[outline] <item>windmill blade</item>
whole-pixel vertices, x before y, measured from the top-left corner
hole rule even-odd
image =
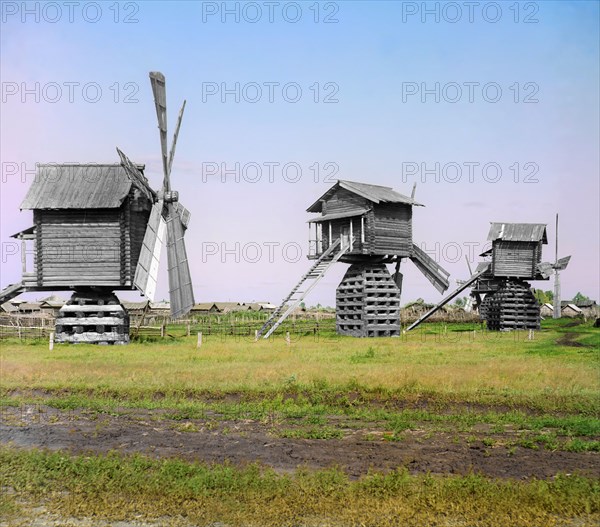
[[[555,270],[560,271],[565,270],[568,265],[570,261],[571,257],[572,256],[566,256],[568,257],[564,257],[557,260],[553,267],[554,267]]]
[[[166,227],[166,223],[162,215],[164,203],[161,199],[153,205],[145,233],[133,282],[134,286],[153,302],[154,300],[158,276],[158,271],[161,253]]]
[[[184,227],[179,214],[175,207],[174,203],[167,203],[167,216],[166,220],[167,228],[167,249],[168,267],[169,289],[171,312],[172,318],[178,318],[188,313],[194,304],[193,290],[184,239]]]
[[[553,269],[554,265],[549,263],[550,262],[541,262],[537,264],[536,268],[540,275],[545,279],[549,278],[553,273]]]
[[[150,78],[154,99],[157,116],[160,135],[161,148],[164,179],[163,184],[163,190],[166,192],[170,190],[169,171],[167,147],[167,118],[166,95],[166,87],[165,78],[163,74],[159,72],[150,72]]]
[[[156,194],[152,188],[149,185],[145,177],[133,162],[117,147],[116,149],[121,160],[121,165],[124,169],[128,177],[145,196],[152,201],[154,201]]]
[[[178,202],[174,202],[173,204],[175,209],[179,216],[184,229],[186,229],[189,223],[191,216],[190,212],[182,205]]]
[[[186,103],[185,99],[179,113],[175,132],[173,137],[168,163],[168,172],[170,176],[174,156],[176,147],[177,140]]]

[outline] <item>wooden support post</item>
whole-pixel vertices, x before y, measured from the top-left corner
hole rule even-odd
[[[331,220],[328,222],[329,230],[328,247],[332,245],[332,227]]]
[[[364,222],[364,216],[361,216],[361,244],[363,244],[364,246],[365,241]]]
[[[26,270],[26,244],[25,240],[21,240],[21,250],[22,268],[22,272],[24,275],[27,271]]]
[[[187,336],[189,337],[191,333],[191,326],[189,322],[187,325]]]
[[[289,332],[286,332],[286,335],[285,340],[288,347],[289,347],[291,343],[290,334]]]
[[[50,332],[49,339],[49,350],[52,351],[54,346],[54,332]]]
[[[197,337],[197,348],[200,348],[202,345],[202,332],[198,332]]]
[[[353,249],[353,220],[354,219],[350,218],[350,225],[349,234],[350,238],[349,242],[350,250],[351,252]]]
[[[255,341],[258,341],[258,330],[255,330],[254,334],[255,336]]]
[[[163,324],[161,326],[161,337],[164,338],[165,334],[165,325],[163,321]]]

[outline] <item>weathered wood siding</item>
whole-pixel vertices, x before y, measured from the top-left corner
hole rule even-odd
[[[322,214],[326,214],[343,213],[362,208],[368,208],[371,203],[366,199],[345,189],[340,188],[332,197],[323,203],[323,207]]]
[[[131,283],[133,279],[138,261],[152,205],[150,201],[137,190],[132,189],[126,205],[123,209],[127,227],[124,230],[125,239],[124,252],[127,255],[123,262],[125,273],[124,275],[127,283]]]
[[[494,276],[526,278],[534,278],[536,275],[536,266],[541,260],[541,242],[522,242],[497,240],[493,242],[493,272]]]
[[[368,227],[367,231],[370,251],[374,254],[391,254],[403,256],[410,256],[412,248],[412,206],[403,204],[379,204],[374,206],[373,212],[368,219]]]
[[[122,252],[121,221],[119,209],[104,209],[70,210],[34,210],[34,220],[36,224],[37,260],[38,285],[49,286],[89,286],[93,285],[116,286],[122,285]]]

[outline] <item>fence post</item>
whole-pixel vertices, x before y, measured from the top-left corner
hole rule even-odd
[[[290,334],[289,332],[286,332],[286,335],[285,340],[287,344],[288,348],[289,347],[291,343]]]
[[[202,332],[198,332],[197,337],[197,348],[200,348],[202,344]]]
[[[189,337],[191,333],[191,326],[189,322],[187,325],[187,336]]]
[[[164,339],[165,333],[165,325],[163,321],[163,324],[161,326],[161,337],[163,337]]]
[[[54,346],[54,332],[50,332],[49,337],[49,350],[52,351]]]

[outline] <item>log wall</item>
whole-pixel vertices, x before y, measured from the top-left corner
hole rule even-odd
[[[511,277],[527,279],[532,279],[536,277],[537,273],[536,266],[541,260],[541,242],[521,242],[496,240],[493,244],[493,274],[497,277]]]

